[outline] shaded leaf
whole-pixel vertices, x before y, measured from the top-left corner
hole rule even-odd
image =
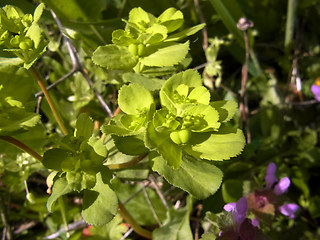
[[[54,183],[50,197],[48,199],[47,204],[47,208],[49,212],[53,212],[54,210],[54,204],[58,198],[68,193],[72,192],[72,190],[70,186],[69,186],[65,177],[59,177]]]
[[[94,63],[100,66],[105,67],[108,69],[117,69],[121,70],[132,69],[137,63],[137,57],[132,54],[128,49],[127,47],[114,45],[107,45],[105,46],[101,46],[97,48],[94,52],[92,56],[92,59]]]
[[[175,170],[168,166],[162,157],[157,155],[153,153],[150,153],[150,159],[152,162],[152,169],[157,172],[165,178],[169,183],[186,191],[196,198],[199,199],[203,199],[208,197],[216,192],[220,187],[223,175],[220,169],[215,166],[211,163],[203,160],[200,160],[190,156],[184,155],[183,156],[181,164],[179,168]]]

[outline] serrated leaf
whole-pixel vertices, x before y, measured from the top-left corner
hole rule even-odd
[[[183,111],[183,115],[188,116],[195,116],[193,117],[202,123],[198,125],[194,125],[188,128],[189,129],[195,132],[200,132],[217,131],[222,123],[218,122],[219,118],[219,113],[215,109],[208,105],[200,104],[196,104],[198,105],[193,105],[189,107],[185,110]]]
[[[4,113],[4,108],[0,108],[2,112],[0,114],[0,135],[13,135],[29,129],[30,128],[34,127],[38,123],[40,122],[40,115],[35,113],[26,112],[24,108],[13,107],[11,108],[6,108]]]
[[[24,61],[24,65],[23,67],[28,70],[39,57],[46,51],[47,43],[43,41],[40,41],[40,43],[38,47],[33,51],[29,52],[27,52],[27,55],[25,59],[23,59]]]
[[[34,47],[36,50],[39,46],[41,42],[42,38],[42,31],[38,24],[32,24],[28,30],[26,34],[27,37],[31,37],[29,38],[33,41],[34,45]]]
[[[171,184],[182,189],[198,199],[203,199],[208,197],[216,192],[219,188],[221,184],[223,175],[220,169],[215,166],[211,163],[203,160],[197,159],[191,156],[183,155],[181,164],[179,168],[175,170],[168,166],[163,158],[153,153],[150,153],[149,156],[152,162],[152,169],[157,172],[161,175]]]
[[[108,135],[110,134],[114,134],[118,136],[125,136],[132,135],[133,133],[132,131],[128,129],[123,126],[113,125],[105,125],[103,126],[102,126],[101,130],[104,134]]]
[[[151,150],[156,150],[165,160],[168,165],[175,169],[179,168],[182,158],[182,153],[181,148],[170,139],[170,134],[166,132],[161,132],[161,133],[155,130],[152,123],[149,123],[147,130],[146,141],[146,143],[147,147]]]
[[[148,90],[144,87],[138,84],[132,83],[133,84],[125,85],[120,89],[119,93],[118,102],[120,109],[124,112],[128,114],[136,115],[141,114],[150,110],[151,107],[154,103],[153,97],[150,92],[149,90]]]
[[[126,46],[130,45],[128,44],[140,43],[135,39],[134,39],[132,34],[130,32],[120,29],[118,29],[112,32],[112,43],[119,45]]]
[[[166,80],[161,89],[159,95],[160,95],[160,99],[161,105],[169,109],[172,113],[176,114],[176,108],[175,103],[173,99],[173,95],[178,87],[178,86],[183,85],[182,84],[187,86],[190,88],[194,88],[202,86],[202,80],[200,75],[197,71],[190,69],[179,73],[172,76],[167,80]]]
[[[205,24],[200,24],[195,26],[194,26],[190,28],[183,30],[175,34],[171,35],[164,41],[167,42],[174,42],[179,41],[198,32],[199,31],[203,28],[204,28]]]
[[[107,150],[106,146],[104,145],[102,139],[98,137],[93,136],[89,138],[88,143],[99,156],[106,157],[108,153]]]
[[[69,186],[65,177],[59,177],[54,183],[52,190],[52,192],[47,202],[47,208],[49,212],[53,212],[54,210],[54,205],[57,199],[64,195],[69,193],[73,191],[72,190],[70,186]]]
[[[157,23],[158,22],[163,25],[167,28],[169,33],[174,31],[181,27],[184,21],[183,14],[181,11],[177,10],[174,8],[169,8],[163,12],[157,19]]]
[[[129,19],[128,21],[137,25],[141,25],[145,27],[150,21],[149,14],[140,7],[136,8],[133,8],[129,13]]]
[[[76,124],[76,127],[74,135],[77,137],[81,137],[84,139],[89,139],[91,136],[93,132],[94,124],[92,120],[87,114],[83,113],[81,113],[78,117]]]
[[[182,44],[174,44],[174,45],[158,49],[157,51],[150,55],[141,59],[140,62],[144,65],[148,66],[165,67],[169,67],[180,63],[186,56],[188,52],[189,48],[189,41],[186,42]]]
[[[197,101],[198,103],[208,105],[210,101],[210,92],[204,86],[200,86],[195,88],[189,93],[188,98],[188,99]]]
[[[42,14],[45,7],[46,6],[42,3],[40,3],[36,8],[34,12],[33,19],[33,23],[39,22],[38,21],[40,18]]]
[[[212,133],[206,140],[198,144],[192,145],[190,148],[195,152],[190,154],[204,159],[220,161],[223,160],[227,160],[240,154],[245,146],[245,138],[242,131],[239,129],[234,130],[232,129],[227,128],[219,130],[217,133]]]
[[[197,71],[191,69],[172,75],[164,84],[161,90],[162,91],[166,90],[171,93],[173,93],[176,88],[180,85],[182,84],[186,85],[190,88],[194,88],[200,86],[202,86],[202,80],[200,75]]]
[[[155,44],[160,42],[167,38],[167,35],[168,31],[166,27],[158,24],[153,24],[152,26],[147,29],[146,28],[146,33],[150,36],[143,41],[141,42],[144,44]],[[140,37],[137,39],[140,40]],[[140,36],[142,36],[141,34]]]
[[[143,75],[135,73],[126,73],[122,75],[124,82],[129,83],[135,83],[143,86],[150,91],[160,90],[163,84],[164,84],[164,80],[162,80],[160,79],[147,77]]]
[[[234,101],[215,101],[210,103],[210,105],[216,109],[219,113],[219,121],[222,122],[226,122],[232,119],[235,113],[237,112],[238,108],[238,104]]]
[[[105,67],[108,69],[112,69],[125,70],[132,69],[137,63],[137,57],[132,54],[128,49],[127,47],[114,45],[107,45],[105,46],[101,46],[96,49],[93,54],[92,59],[94,63],[100,66]]]
[[[81,213],[83,218],[88,224],[93,225],[102,225],[107,223],[113,219],[116,214],[118,210],[118,199],[115,192],[111,189],[107,183],[107,179],[103,176],[102,177],[102,172],[98,172],[96,176],[96,183],[92,190],[84,190],[83,203],[82,211]]]

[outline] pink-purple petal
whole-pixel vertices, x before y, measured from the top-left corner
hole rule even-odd
[[[276,170],[277,168],[275,163],[271,162],[271,164],[270,162],[267,168],[266,176],[265,177],[266,185],[267,189],[270,189],[277,180],[276,174]]]
[[[228,212],[233,211],[235,210],[236,206],[236,202],[231,202],[233,203],[229,203],[224,206],[224,210]]]
[[[259,221],[257,218],[255,218],[251,220],[252,225],[256,227],[258,227],[260,222]]]
[[[289,178],[287,177],[282,178],[277,184],[276,184],[274,188],[274,192],[276,195],[280,195],[284,193],[288,190],[289,187],[291,182]]]
[[[296,204],[292,203],[287,203],[289,204],[285,204],[279,207],[279,210],[282,214],[291,218],[295,218],[295,213],[299,208],[300,207]]]
[[[314,95],[315,99],[318,101],[320,101],[320,86],[316,85],[312,85],[311,90]]]
[[[233,212],[233,217],[236,224],[236,226],[240,226],[242,222],[243,222],[246,217],[247,213],[247,200],[245,197],[241,197],[236,204],[236,207],[234,211]]]

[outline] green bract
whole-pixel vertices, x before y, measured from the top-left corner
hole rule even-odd
[[[102,129],[104,133],[118,136],[114,144],[118,145],[121,140],[127,142],[131,146],[140,145],[143,141],[148,150],[158,152],[167,163],[170,166],[175,169],[179,169],[182,159],[182,153],[185,152],[195,157],[210,160],[226,160],[239,154],[242,150],[245,144],[245,140],[241,130],[235,130],[222,127],[222,123],[229,121],[232,117],[237,109],[237,105],[230,101],[226,101],[210,102],[210,93],[206,88],[202,86],[202,81],[200,76],[195,70],[188,70],[174,75],[164,82],[159,94],[160,96],[161,108],[154,112],[154,101],[150,91],[137,83],[133,83],[122,87],[119,92],[119,106],[124,113],[114,117],[110,125],[106,125]],[[146,17],[138,23],[147,22],[147,15],[143,15]],[[128,136],[132,136],[129,141]]]
[[[176,70],[178,64],[182,64],[187,55],[189,48],[189,42],[181,43],[176,42],[195,33],[203,28],[203,24],[198,25],[194,28],[184,30],[175,34],[171,34],[177,31],[183,24],[184,20],[182,12],[173,8],[168,9],[157,18],[151,14],[146,12],[141,7],[135,8],[130,11],[128,20],[123,20],[126,24],[125,30],[120,29],[113,32],[112,37],[113,44],[98,47],[93,54],[92,59],[96,64],[109,69],[129,70],[132,69],[136,72],[151,74],[164,75]],[[176,34],[180,35],[175,38],[171,37]]]
[[[0,45],[3,45],[5,51],[11,52],[21,59],[24,63],[24,67],[28,69],[41,55],[45,51],[46,47],[46,43],[42,37],[42,31],[37,23],[41,16],[44,8],[44,4],[40,4],[35,10],[33,16],[30,14],[24,14],[18,7],[7,5],[0,9]]]
[[[109,170],[103,163],[107,156],[107,149],[100,139],[93,136],[93,121],[85,114],[81,114],[78,118],[76,124],[76,128],[73,136],[67,135],[60,143],[60,147],[51,149],[45,152],[43,158],[43,165],[48,168],[59,172],[54,179],[54,184],[51,195],[48,200],[47,206],[49,211],[53,211],[53,204],[59,197],[72,191],[83,192],[84,198],[82,216],[89,224],[103,224],[109,222],[116,213],[118,204],[116,194],[108,185],[111,178],[111,174]]]
[[[176,169],[179,168],[182,158],[182,151],[185,151],[191,155],[201,158],[211,160],[225,160],[235,156],[241,152],[245,144],[245,140],[241,130],[235,130],[220,128],[221,124],[231,119],[234,113],[234,105],[225,103],[226,108],[222,108],[224,102],[214,103],[210,103],[210,94],[208,90],[202,86],[202,82],[198,73],[192,70],[187,71],[174,75],[166,81],[160,91],[160,100],[163,108],[155,113],[153,120],[149,123],[147,137],[147,145],[149,149],[157,151],[167,162],[167,164]],[[201,154],[198,152],[201,148]]]

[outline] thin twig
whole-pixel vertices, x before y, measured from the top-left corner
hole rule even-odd
[[[33,66],[29,69],[37,81],[46,98],[50,108],[56,120],[64,135],[68,135],[68,131],[63,122],[58,112],[55,107],[53,102],[45,86],[42,78],[36,69]]]
[[[71,231],[83,228],[87,226],[87,224],[83,219],[81,220],[80,220],[76,222],[72,223],[68,225],[68,230]],[[55,239],[59,237],[61,233],[62,233],[66,232],[66,228],[64,227],[62,228],[61,228],[56,232],[45,237],[42,239]]]
[[[41,96],[40,96],[38,97],[37,98],[36,113],[38,113],[39,115],[40,111],[40,105],[43,97]]]
[[[149,197],[145,187],[143,185],[143,192],[148,205],[149,205],[150,208],[154,218],[157,222],[160,227],[162,224],[152,204]]]
[[[95,94],[103,108],[107,113],[110,118],[113,116],[112,112],[107,104],[99,92],[94,86],[93,82],[91,80],[87,71],[81,64],[78,53],[77,52],[71,41],[68,37],[63,34],[63,37],[66,43],[67,48],[69,52],[73,66],[73,68],[80,72],[86,80],[89,85],[94,91]],[[63,27],[60,20],[59,19],[53,11],[51,9],[51,13],[58,26],[59,30],[63,33]]]
[[[194,4],[196,8],[196,10],[198,13],[201,23],[206,23],[205,20],[204,16],[202,12],[201,7],[198,0],[194,0]],[[208,47],[208,35],[206,26],[204,26],[203,30],[202,28],[203,40],[203,47],[204,53]]]
[[[71,71],[66,74],[50,85],[45,88],[48,90],[49,90],[65,80],[78,71],[78,70],[73,68]],[[41,97],[39,96],[43,95],[43,93],[41,90],[39,93],[38,91],[35,95],[35,97]]]
[[[149,182],[146,184],[140,189],[132,195],[126,200],[123,202],[123,205],[127,204],[127,203],[137,196],[139,194],[142,192],[144,187],[148,187],[149,186],[151,182]]]
[[[195,240],[198,240],[199,239],[199,235],[200,221],[196,221],[195,234]],[[196,213],[197,218],[200,218],[201,212],[203,208],[203,205],[202,204],[198,204],[197,209],[197,215]]]
[[[123,236],[120,240],[124,240],[125,239],[133,232],[133,230],[131,227]]]
[[[16,235],[17,235],[23,232],[24,231],[29,229],[35,226],[36,224],[36,222],[34,221],[30,221],[32,222],[25,223],[19,226],[13,233]]]
[[[149,178],[150,182],[151,180],[152,186],[156,191],[162,202],[166,209],[168,210],[169,208],[168,204],[163,194],[160,189],[154,176],[152,175],[150,175]]]
[[[253,22],[245,18],[240,18],[238,22],[237,26],[243,33],[245,44],[245,61],[242,68],[241,92],[240,95],[240,111],[242,127],[246,129],[247,141],[249,144],[251,141],[251,135],[249,127],[248,110],[247,96],[246,92],[246,88],[248,77],[249,54],[250,50],[249,47],[249,43],[247,29],[251,27],[253,27]]]
[[[207,61],[206,63],[201,64],[193,68],[193,70],[198,70],[203,68],[207,66],[208,65]]]

